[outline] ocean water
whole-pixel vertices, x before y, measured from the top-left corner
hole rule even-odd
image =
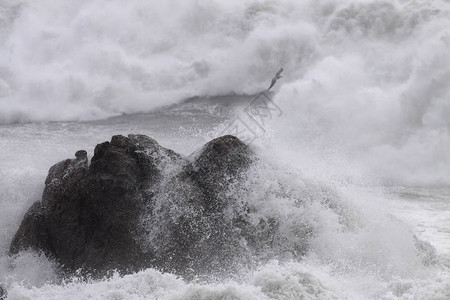
[[[0,0],[0,281],[8,290],[8,299],[450,299],[450,87],[450,2],[442,0],[340,0],[219,1],[69,0]],[[254,268],[219,278],[199,277],[189,281],[172,274],[150,269],[124,276],[115,275],[101,280],[87,280],[76,277],[60,279],[55,263],[36,253],[27,252],[11,259],[7,254],[13,236],[29,206],[41,197],[48,169],[58,161],[71,157],[80,149],[86,149],[90,158],[96,144],[110,139],[114,134],[142,133],[154,138],[161,144],[187,156],[213,138],[225,133],[236,133],[249,142],[262,161],[250,169],[244,186],[248,192],[239,195],[255,209],[255,217],[274,218],[281,223],[278,248],[286,250],[284,255],[262,260]],[[306,225],[313,233],[302,258],[289,255],[302,241],[299,237]],[[281,66],[283,76],[269,93],[261,95]]]

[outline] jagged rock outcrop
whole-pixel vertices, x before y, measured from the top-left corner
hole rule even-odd
[[[187,158],[161,146],[154,140],[144,135],[112,136],[111,141],[97,145],[89,166],[86,150],[77,151],[75,159],[67,159],[51,167],[46,181],[42,200],[34,203],[25,216],[11,244],[10,251],[11,256],[27,249],[42,251],[48,256],[57,260],[66,271],[72,272],[79,269],[91,274],[100,276],[113,269],[126,273],[150,267],[154,267],[184,275],[204,273],[231,268],[238,263],[235,258],[245,259],[245,253],[251,252],[253,236],[257,228],[247,220],[248,207],[233,192],[245,178],[247,169],[256,158],[253,152],[235,136],[224,136],[207,143],[201,150]],[[250,244],[241,242],[247,238]]]

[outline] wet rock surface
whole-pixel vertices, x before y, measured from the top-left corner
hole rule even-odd
[[[61,264],[63,270],[70,273],[81,269],[86,273],[102,277],[110,270],[117,270],[122,273],[134,272],[149,267],[153,267],[182,275],[211,273],[232,269],[242,263],[253,248],[257,248],[255,234],[261,224],[252,225],[247,215],[248,209],[245,203],[232,192],[245,178],[247,169],[257,158],[249,147],[233,136],[225,136],[212,140],[200,150],[189,157],[184,157],[159,145],[155,140],[143,135],[131,135],[127,136],[112,136],[111,141],[99,144],[95,147],[94,154],[89,165],[86,150],[77,151],[75,159],[68,159],[51,166],[46,180],[42,200],[35,202],[26,214],[11,244],[10,255],[29,249],[41,251]],[[265,233],[270,240],[270,229]]]
[[[4,285],[0,283],[0,300],[2,300],[6,299],[8,295],[7,290],[5,285],[4,287]]]

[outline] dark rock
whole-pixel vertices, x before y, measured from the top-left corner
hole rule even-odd
[[[252,151],[236,137],[228,135],[213,140],[206,144],[198,154],[194,154],[195,160],[193,164],[195,171],[193,177],[206,196],[205,208],[211,211],[221,211],[223,207],[228,205],[227,200],[227,195],[230,187],[242,181],[246,171],[255,157]]]
[[[4,285],[0,283],[0,300],[2,300],[6,299],[7,295],[8,295],[6,287]]]
[[[76,152],[75,155],[76,158],[87,158],[87,152],[84,150],[80,150]]]
[[[27,248],[41,251],[55,259],[69,272],[81,269],[94,275],[104,275],[109,270],[115,269],[123,273],[131,272],[150,267],[171,271],[182,275],[208,273],[236,267],[245,259],[250,247],[257,247],[255,232],[264,227],[264,234],[273,235],[276,223],[251,225],[248,219],[248,207],[233,192],[245,178],[247,169],[256,158],[253,152],[235,136],[224,136],[207,143],[202,150],[186,159],[171,150],[161,147],[155,140],[143,135],[113,136],[111,141],[96,145],[89,167],[86,150],[76,152],[76,158],[63,161],[50,168],[42,200],[35,203],[26,214],[11,244],[10,251],[11,256]],[[250,244],[241,243],[246,238]]]

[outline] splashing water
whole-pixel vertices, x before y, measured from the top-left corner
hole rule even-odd
[[[450,215],[450,137],[449,133],[450,93],[447,82],[450,75],[449,1],[440,0],[419,1],[337,0],[296,1],[292,0],[206,1],[190,0],[150,1],[0,0],[0,226],[0,282],[6,283],[9,299],[270,299],[448,299],[450,295],[450,237],[448,230]],[[142,133],[153,137],[166,146],[187,155],[204,143],[216,126],[227,126],[231,113],[244,109],[235,99],[267,89],[273,75],[282,66],[284,75],[273,88],[273,100],[284,113],[279,117],[272,117],[264,129],[265,134],[252,145],[262,160],[250,170],[242,189],[231,191],[237,199],[243,199],[250,208],[251,220],[276,220],[276,239],[253,257],[257,265],[227,278],[199,278],[189,281],[152,269],[125,276],[117,275],[101,280],[60,279],[57,274],[57,264],[32,251],[10,259],[6,254],[12,237],[28,207],[41,196],[46,173],[50,166],[84,147],[92,157],[92,146],[117,134]],[[196,95],[198,100],[151,112]]]

